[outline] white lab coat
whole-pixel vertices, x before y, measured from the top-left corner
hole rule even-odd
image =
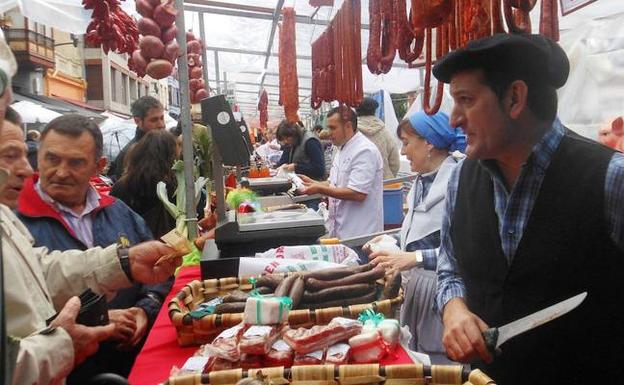
[[[348,142],[338,149],[333,161],[329,178],[330,186],[350,189],[367,195],[366,199],[361,202],[329,198],[329,214],[327,224],[329,235],[340,239],[344,239],[383,231],[383,162],[379,151],[376,146],[358,131]]]

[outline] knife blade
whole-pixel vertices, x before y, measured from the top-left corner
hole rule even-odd
[[[490,352],[496,352],[501,345],[510,339],[529,330],[533,329],[553,320],[571,311],[581,304],[587,296],[587,291],[553,305],[514,321],[500,327],[488,328],[483,334],[486,345]]]

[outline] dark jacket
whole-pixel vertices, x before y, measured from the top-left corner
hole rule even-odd
[[[76,236],[74,232],[59,213],[50,205],[41,198],[34,187],[38,176],[27,180],[19,198],[17,211],[20,218],[32,234],[35,240],[35,246],[45,246],[52,250],[88,249]],[[106,195],[101,195],[98,208],[92,213],[93,219],[93,237],[94,245],[104,247],[117,242],[121,234],[125,234],[132,245],[152,239],[152,235],[142,218],[121,201]],[[120,290],[115,298],[109,303],[109,307],[120,309],[136,306],[145,310],[151,325],[155,319],[165,298],[172,286],[173,280],[155,285],[145,285],[138,283],[129,288]]]
[[[107,175],[114,181],[119,179],[123,173],[124,169],[124,161],[127,154],[131,147],[141,139],[145,134],[145,133],[137,127],[134,138],[124,146],[117,156],[111,163]]]
[[[321,142],[315,134],[305,130],[300,141],[294,145],[284,148],[283,154],[277,165],[295,163],[295,172],[317,180],[322,180],[325,176],[325,161],[323,149]]]
[[[174,219],[165,208],[163,204],[158,197],[155,190],[148,194],[145,192],[141,193],[136,191],[130,191],[127,186],[123,181],[119,181],[114,184],[110,194],[121,200],[139,215],[140,215],[156,238],[159,238],[174,228],[176,224]],[[168,195],[171,201],[175,201],[174,194],[175,187],[168,185]]]

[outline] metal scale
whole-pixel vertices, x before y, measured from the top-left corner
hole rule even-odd
[[[250,151],[243,138],[243,133],[236,122],[228,102],[222,94],[201,101],[203,122],[211,127],[214,146],[213,155],[213,174],[215,182],[216,206],[218,222],[215,232],[216,248],[212,252],[204,250],[202,261],[202,277],[231,276],[237,275],[238,264],[237,257],[252,256],[256,253],[284,245],[316,244],[318,238],[326,233],[323,217],[311,210],[300,209],[268,212],[260,212],[240,214],[232,210],[225,212],[226,204],[224,196],[224,165],[245,167],[249,166]],[[291,186],[291,182],[280,178],[255,178],[248,180],[249,187],[257,191],[282,192],[285,187],[287,191]],[[290,195],[281,193],[281,195],[270,195],[259,198],[262,208],[296,203]],[[216,263],[216,258],[237,258],[228,264]]]

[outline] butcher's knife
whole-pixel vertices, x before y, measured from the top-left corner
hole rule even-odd
[[[500,346],[507,341],[512,338],[527,331],[540,326],[557,318],[571,311],[581,304],[587,296],[587,292],[584,292],[568,299],[543,309],[539,311],[519,319],[500,327],[490,328],[483,333],[487,348],[492,352],[497,352]]]

